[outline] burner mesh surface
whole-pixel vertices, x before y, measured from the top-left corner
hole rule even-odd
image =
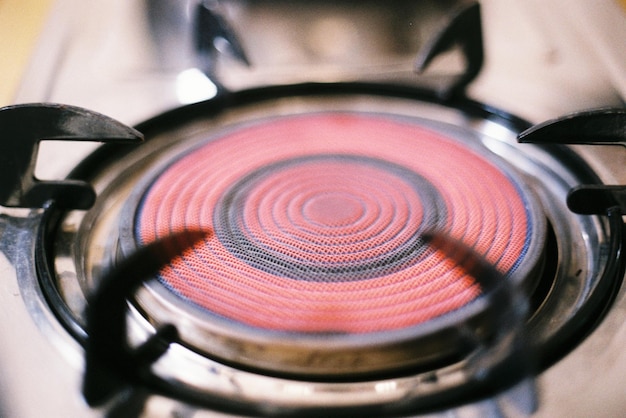
[[[473,279],[438,252],[425,245],[420,237],[424,231],[438,228],[474,248],[508,276],[525,260],[533,229],[528,200],[514,177],[504,172],[492,158],[451,137],[425,127],[416,121],[373,114],[347,113],[318,113],[263,120],[216,137],[182,156],[163,169],[146,190],[135,216],[135,237],[140,245],[185,228],[212,230],[203,244],[197,245],[162,271],[159,279],[171,292],[212,314],[262,330],[323,333],[367,333],[407,328],[456,310],[477,298],[481,292]]]

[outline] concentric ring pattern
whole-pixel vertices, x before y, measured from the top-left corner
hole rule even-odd
[[[475,151],[463,142],[421,125],[418,121],[375,114],[352,112],[326,112],[267,119],[234,129],[174,159],[147,188],[136,211],[135,236],[139,246],[180,229],[200,228],[214,232],[161,272],[160,281],[176,295],[216,316],[262,330],[321,333],[369,333],[407,328],[461,308],[479,296],[480,291],[473,279],[441,255],[424,244],[420,237],[425,230],[437,228],[471,246],[509,276],[525,259],[533,227],[528,200],[514,176],[505,172],[485,153]]]

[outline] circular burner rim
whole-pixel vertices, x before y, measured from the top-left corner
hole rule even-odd
[[[184,316],[184,320],[174,321],[184,336],[184,341],[192,350],[199,351],[210,357],[233,365],[272,374],[324,378],[351,376],[392,375],[403,369],[413,370],[464,356],[468,350],[459,334],[460,323],[473,329],[489,322],[487,318],[489,309],[484,297],[478,297],[459,309],[407,328],[361,334],[320,334],[263,330],[214,315],[183,301],[163,284],[155,280],[144,285],[145,289],[136,296],[137,310],[156,323],[172,322],[171,317]],[[528,258],[537,262],[520,265],[509,278],[515,287],[521,287],[526,294],[531,294],[541,273],[547,224],[540,202],[514,171],[496,156],[490,154],[480,145],[468,143],[468,132],[463,128],[417,117],[410,117],[411,121],[439,132],[445,128],[453,131],[444,133],[486,158],[506,175],[515,186],[520,188],[520,194],[530,201],[527,211],[537,233],[531,236],[528,246]],[[130,195],[125,204],[119,243],[122,257],[135,251],[137,246],[133,241],[135,213],[146,189],[164,169],[193,151],[194,147],[154,165]],[[212,136],[219,137],[259,121],[247,121],[229,127],[226,131],[218,129]],[[311,357],[315,357],[315,368],[309,367]],[[379,113],[393,119],[396,115]],[[316,352],[312,354],[311,346],[316,346]],[[195,147],[204,145],[204,140]]]

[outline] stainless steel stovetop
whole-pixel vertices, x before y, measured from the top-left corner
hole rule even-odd
[[[15,102],[61,102],[95,110],[132,125],[182,105],[212,99],[226,91],[236,92],[260,86],[286,85],[311,82],[338,83],[362,80],[412,84],[415,55],[457,2],[371,2],[205,1],[206,8],[218,8],[234,30],[251,65],[246,64],[225,38],[215,44],[219,60],[209,62],[194,49],[191,11],[198,2],[166,0],[88,2],[57,0]],[[623,107],[626,94],[626,52],[618,40],[626,38],[626,11],[615,1],[594,2],[538,1],[525,2],[481,1],[485,44],[485,65],[478,78],[470,84],[466,94],[471,98],[536,123],[579,110],[603,107]],[[33,262],[28,259],[36,244],[33,235],[42,213],[26,209],[0,208],[0,235],[4,254],[0,256],[0,412],[0,416],[126,416],[111,405],[89,407],[81,396],[83,349],[56,318],[39,287]],[[523,384],[496,397],[444,412],[444,416],[596,416],[619,417],[626,406],[626,354],[623,349],[626,338],[626,292],[620,289],[601,323],[568,354],[536,376],[536,390]],[[90,143],[43,141],[35,174],[42,179],[61,179],[97,146]],[[595,170],[605,184],[626,184],[626,152],[619,146],[573,146],[574,150]],[[141,416],[227,416],[159,396],[150,397]],[[483,134],[514,142],[515,131],[444,110],[444,122],[465,124]],[[409,383],[385,380],[359,391],[352,388],[349,396],[367,403],[373,392],[387,400],[399,396],[396,386]],[[444,54],[427,69],[433,73],[455,72],[463,66],[457,53]],[[288,403],[310,395],[308,385],[281,386]],[[333,389],[321,384],[310,386],[337,402]],[[533,412],[529,392],[537,394],[538,407]],[[580,232],[581,246],[595,238]],[[356,109],[354,104],[339,103],[329,107]],[[542,177],[538,174],[520,163],[527,176]],[[63,260],[58,275],[64,280]],[[375,105],[374,110],[383,112],[384,105]],[[253,386],[270,383],[251,380]],[[604,223],[601,216],[589,223]],[[311,105],[317,112],[325,104]],[[410,113],[398,104],[401,113]],[[256,393],[245,393],[252,400]]]

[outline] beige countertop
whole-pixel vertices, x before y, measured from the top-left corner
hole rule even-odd
[[[13,99],[25,68],[29,62],[29,58],[52,4],[54,0],[0,0],[0,61],[1,65],[0,80],[0,106],[5,106],[13,103]]]

